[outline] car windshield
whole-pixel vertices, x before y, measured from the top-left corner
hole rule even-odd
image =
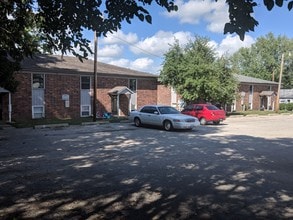
[[[207,107],[206,105],[207,109],[212,110],[218,110],[220,109],[213,105],[207,105]]]
[[[158,111],[159,110],[161,114],[180,114],[180,112],[176,109],[172,107],[166,106],[162,106],[164,107],[158,107]]]

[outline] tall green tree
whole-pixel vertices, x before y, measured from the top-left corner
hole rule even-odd
[[[232,55],[231,60],[231,64],[234,72],[244,75],[250,76],[267,80],[279,81],[280,70],[281,60],[282,54],[284,54],[284,66],[282,83],[284,88],[293,88],[293,39],[288,38],[284,36],[275,37],[272,32],[266,35],[266,36],[258,38],[256,42],[249,48],[242,48]]]
[[[209,39],[197,36],[196,36],[194,41],[189,43],[183,48],[181,48],[178,41],[173,44],[165,55],[165,58],[163,63],[163,67],[160,73],[160,81],[165,85],[173,87],[185,102],[209,102],[225,104],[230,103],[235,98],[234,96],[237,86],[235,79],[232,74],[232,73],[228,67],[227,62],[224,58],[217,59],[215,50],[209,44]]]

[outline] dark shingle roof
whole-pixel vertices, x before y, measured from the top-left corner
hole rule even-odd
[[[50,73],[77,74],[75,73],[84,74],[93,74],[94,70],[94,61],[89,59],[82,62],[80,62],[78,58],[75,57],[63,56],[63,58],[59,55],[39,55],[32,58],[28,58],[23,61],[21,65],[23,72],[29,72]],[[142,72],[126,68],[120,67],[114,65],[106,64],[101,62],[97,62],[97,73],[99,74],[128,76],[135,77],[148,77],[157,78],[158,76],[150,73]]]
[[[241,83],[257,84],[268,84],[277,85],[278,83],[276,82],[265,80],[257,78],[241,75],[235,74],[236,80]]]

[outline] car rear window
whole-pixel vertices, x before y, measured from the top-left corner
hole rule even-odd
[[[213,105],[208,105],[205,107],[209,110],[218,110],[220,109],[215,106]]]
[[[180,112],[174,108],[172,107],[160,107],[158,108],[161,114],[179,114]]]

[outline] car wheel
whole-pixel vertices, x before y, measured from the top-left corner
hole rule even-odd
[[[219,125],[220,123],[220,121],[213,121],[214,126],[215,125]]]
[[[141,122],[139,118],[135,118],[134,121],[134,123],[136,127],[140,127],[141,126]]]
[[[167,131],[171,131],[173,128],[173,127],[172,123],[168,120],[166,120],[163,125],[165,130]]]
[[[206,123],[207,123],[205,118],[201,118],[200,121],[201,126],[202,125],[206,125]]]

